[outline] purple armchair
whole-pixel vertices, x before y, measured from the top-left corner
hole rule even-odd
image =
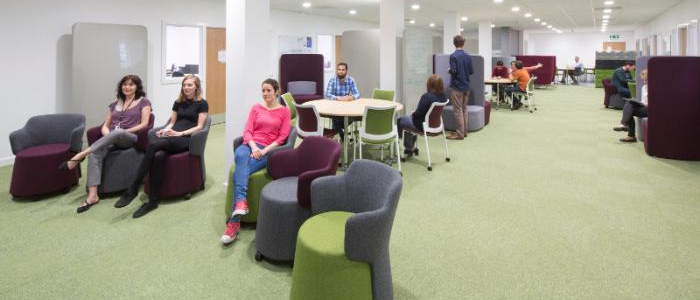
[[[280,59],[280,82],[282,94],[290,92],[297,103],[301,104],[308,101],[324,98],[324,75],[323,56],[320,54],[283,54]]]
[[[645,122],[641,122],[644,129],[644,136],[645,149],[648,155],[664,158],[684,160],[700,160],[700,106],[700,72],[700,57],[651,57],[648,62],[648,116]]]
[[[279,151],[270,156],[268,163],[268,172],[274,180],[263,188],[259,209],[255,240],[257,251],[255,260],[260,260],[264,257],[277,261],[290,261],[294,259],[294,254],[298,229],[305,220],[311,216],[311,202],[310,195],[311,183],[319,177],[335,175],[341,151],[341,146],[337,141],[317,136],[309,136],[295,149]]]
[[[611,80],[609,78],[605,78],[601,81],[604,89],[604,106],[607,108],[622,109],[625,102],[622,98],[620,94],[618,94],[616,86],[612,84]]]
[[[10,188],[10,194],[16,197],[28,197],[62,191],[67,193],[72,186],[76,186],[81,175],[79,167],[72,170],[59,170],[58,166],[81,150],[82,146],[82,137],[85,130],[85,116],[80,114],[53,114],[35,116],[30,118],[23,128],[12,132],[9,137],[11,148],[15,158]]]
[[[555,75],[556,71],[556,56],[532,55],[519,55],[521,56],[516,56],[516,60],[519,60],[523,62],[524,66],[528,67],[537,65],[538,63],[542,63],[542,67],[529,73],[532,76],[536,76],[537,78],[535,82],[536,85],[551,85],[554,80]]]
[[[192,134],[188,151],[169,155],[165,162],[164,178],[159,190],[159,196],[163,198],[170,198],[185,195],[185,199],[190,199],[192,192],[203,190],[205,186],[206,174],[204,159],[204,152],[211,122],[211,116],[209,116],[205,122],[204,127],[199,131]],[[149,139],[155,138],[155,132],[163,127],[154,128],[149,131]],[[144,190],[147,195],[150,191],[149,184],[145,184]],[[148,176],[145,181],[148,182]]]

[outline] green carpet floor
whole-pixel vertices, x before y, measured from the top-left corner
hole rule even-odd
[[[423,299],[700,299],[700,163],[660,159],[645,155],[642,143],[624,145],[616,140],[624,135],[612,131],[622,112],[602,108],[603,89],[574,86],[535,91],[540,110],[531,115],[528,111],[492,110],[490,125],[462,141],[448,141],[452,162],[444,162],[440,139],[432,138],[430,143],[435,163],[433,172],[425,170],[426,152],[403,164],[404,187],[392,233],[391,248],[395,300]],[[12,167],[0,168],[0,249],[0,299],[288,299],[292,268],[255,261],[254,230],[244,228],[236,244],[223,248],[217,240],[224,229],[223,203],[225,192],[224,144],[228,142],[222,125],[212,126],[206,153],[208,177],[206,189],[188,200],[165,201],[159,209],[140,219],[130,218],[146,195],[142,194],[127,208],[113,209],[116,198],[107,198],[84,214],[76,215],[75,208],[84,200],[85,176],[72,192],[35,201],[12,200],[8,192]]]

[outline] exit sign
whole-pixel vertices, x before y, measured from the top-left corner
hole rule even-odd
[[[620,39],[620,35],[618,34],[610,34],[609,37],[610,40],[618,40]]]

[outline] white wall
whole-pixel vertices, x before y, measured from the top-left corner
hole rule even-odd
[[[610,42],[609,35],[614,34],[618,34],[621,38],[615,42],[626,42],[627,50],[634,50],[635,44],[634,35],[633,31],[620,31],[610,30],[604,33],[598,32],[562,33],[563,34],[551,33],[526,32],[525,36],[528,46],[525,55],[555,55],[558,67],[563,68],[568,64],[573,65],[575,56],[579,56],[586,67],[594,68],[595,64],[595,51],[603,51],[603,42]]]
[[[162,22],[217,27],[225,27],[225,2],[172,0],[121,0],[117,1],[69,0],[58,1],[46,0],[4,1],[0,21],[0,38],[3,42],[0,64],[3,68],[0,79],[8,87],[3,103],[12,103],[12,108],[3,109],[0,116],[0,166],[13,162],[8,137],[11,131],[21,128],[29,117],[40,114],[54,113],[62,109],[60,105],[70,94],[71,26],[77,22],[86,22],[143,25],[148,29],[149,65],[146,91],[153,104],[158,123],[163,123],[168,116],[172,103],[179,91],[179,84],[161,85],[161,40]],[[106,104],[115,97],[115,91],[105,91],[104,98],[95,100]],[[86,124],[89,128],[99,124]]]
[[[12,164],[13,159],[8,138],[10,132],[22,127],[28,118],[34,115],[55,113],[63,110],[61,104],[70,96],[71,58],[71,26],[78,22],[87,22],[144,25],[148,29],[149,64],[146,91],[153,104],[157,124],[166,122],[172,103],[179,91],[179,84],[161,84],[161,34],[163,22],[178,24],[217,27],[225,27],[225,2],[211,1],[159,0],[108,0],[103,1],[81,0],[54,1],[50,0],[24,0],[4,3],[0,19],[0,40],[7,41],[2,47],[0,81],[11,87],[2,103],[13,103],[12,109],[4,109],[0,114],[0,150],[0,165]],[[270,52],[269,74],[274,78],[278,77],[279,56],[277,52],[278,35],[309,35],[328,34],[339,35],[345,30],[356,29],[377,28],[378,24],[280,11],[271,11],[272,42]],[[115,91],[105,91],[104,99],[94,99],[105,102],[105,106],[115,97]],[[86,124],[90,128],[98,124]]]
[[[672,30],[676,28],[678,24],[688,23],[692,20],[700,19],[700,0],[686,0],[669,9],[644,25],[637,28],[634,33],[636,38],[640,40],[645,37],[650,37],[653,35],[660,34],[664,36],[669,36]]]

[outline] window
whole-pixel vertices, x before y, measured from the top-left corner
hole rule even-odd
[[[167,24],[163,24],[162,65],[162,83],[180,83],[182,78],[186,75],[190,74],[197,75],[203,74],[202,65],[202,28],[198,26],[190,26]]]

